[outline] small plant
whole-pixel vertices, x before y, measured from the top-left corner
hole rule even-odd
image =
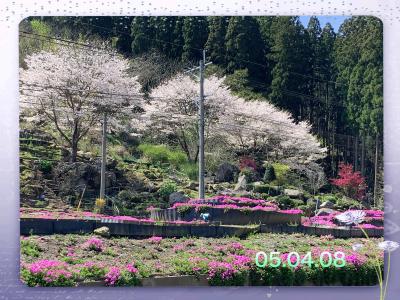
[[[53,166],[52,162],[47,160],[40,160],[39,163],[39,167],[40,171],[41,171],[45,174],[50,174],[52,170]]]
[[[276,179],[275,171],[273,166],[269,164],[266,167],[266,168],[263,179],[264,181],[264,182],[268,183]]]
[[[105,206],[106,201],[104,200],[106,199],[98,198],[95,201],[95,212],[101,213],[103,210]]]
[[[240,158],[239,165],[240,170],[247,168],[253,169],[254,172],[257,168],[257,165],[254,159],[246,156]]]
[[[89,250],[91,250],[99,252],[103,251],[103,241],[95,237],[93,237],[91,238],[85,242],[84,247],[85,248]]]
[[[253,182],[257,180],[257,175],[256,171],[252,168],[248,167],[244,167],[246,168],[241,169],[240,176],[244,175],[248,181],[249,182]]]
[[[163,183],[158,191],[159,195],[164,199],[167,199],[170,194],[177,191],[177,186],[175,182],[171,181],[167,181]]]
[[[177,209],[177,210],[180,215],[184,215],[191,210],[192,210],[192,206],[190,205],[180,205],[182,206],[178,206]]]
[[[82,279],[101,280],[103,279],[106,273],[105,267],[101,264],[97,264],[93,262],[85,262],[79,271],[79,275]]]
[[[39,246],[35,243],[31,241],[27,240],[21,240],[20,244],[21,254],[32,257],[39,257],[41,250]]]

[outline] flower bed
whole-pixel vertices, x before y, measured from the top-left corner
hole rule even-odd
[[[90,212],[84,211],[51,211],[39,209],[29,208],[20,208],[20,218],[34,218],[52,220],[107,220],[117,222],[144,223],[153,224],[157,221],[147,218],[141,218],[129,216],[112,216]],[[180,220],[174,221],[167,221],[164,223],[171,224],[204,224],[205,222],[201,220],[186,221]]]
[[[318,216],[307,218],[303,218],[302,225],[307,226],[322,226],[332,228],[338,227],[340,225],[335,218],[341,212],[337,212],[324,216]],[[361,228],[376,229],[383,229],[383,220],[384,212],[379,210],[362,210],[365,214],[365,218],[363,223],[359,225]],[[353,211],[352,209],[347,212]]]
[[[108,286],[131,285],[141,285],[143,279],[158,276],[167,276],[192,275],[206,277],[209,285],[298,285],[310,284],[319,285],[339,284],[348,285],[363,285],[376,284],[376,278],[372,264],[378,259],[383,266],[383,255],[375,246],[379,239],[351,239],[341,240],[326,236],[322,237],[306,236],[299,234],[256,234],[244,240],[229,238],[184,238],[180,239],[155,237],[140,240],[119,238],[104,239],[92,236],[75,235],[31,236],[21,238],[21,279],[30,286],[73,286],[86,282],[99,281]],[[280,251],[282,260],[292,251],[298,252],[302,259],[309,250],[315,260],[324,251],[341,251],[345,253],[346,266],[342,268],[328,268],[303,266],[295,268],[282,267],[274,268],[260,268],[255,265],[255,254],[259,251]],[[360,250],[354,251],[351,246],[362,243],[364,245]],[[87,246],[92,244],[101,246],[101,250]]]

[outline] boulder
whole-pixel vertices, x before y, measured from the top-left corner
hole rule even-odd
[[[169,195],[169,203],[171,206],[176,203],[184,203],[188,202],[189,199],[184,193],[180,192],[174,192]]]
[[[316,214],[316,216],[327,216],[331,214],[336,213],[336,211],[332,209],[326,208],[322,208],[318,210]]]
[[[198,183],[196,182],[191,182],[184,188],[192,190],[197,190],[198,188]]]
[[[99,228],[98,228],[94,230],[94,234],[104,237],[109,237],[110,235],[110,231],[108,227],[104,226]]]
[[[215,182],[233,182],[236,176],[239,172],[239,170],[236,166],[226,162],[223,162],[218,168],[215,175]]]
[[[101,166],[100,161],[94,161],[92,162],[76,162],[72,163],[68,162],[60,162],[54,169],[54,177],[58,183],[57,187],[61,196],[74,195],[77,190],[81,191],[84,185],[87,187],[87,190],[96,189],[100,188],[100,172]],[[106,187],[111,187],[116,185],[117,177],[115,173],[110,170],[109,166],[107,166],[108,170],[106,171],[106,175],[105,179]]]
[[[241,175],[238,179],[238,181],[234,189],[234,191],[245,191],[247,186],[247,180],[245,175]]]
[[[303,192],[299,190],[295,189],[284,189],[284,195],[286,195],[290,197],[291,198],[299,198],[303,197]]]
[[[326,208],[333,209],[334,205],[335,204],[329,201],[327,201],[323,202],[320,206],[320,208]]]

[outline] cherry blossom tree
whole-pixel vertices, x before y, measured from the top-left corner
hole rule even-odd
[[[95,43],[93,47],[69,46],[59,46],[53,51],[43,51],[32,55],[26,58],[27,69],[20,69],[21,108],[31,110],[37,116],[42,118],[53,126],[64,144],[70,149],[70,162],[76,161],[79,141],[97,124],[105,112],[111,117],[122,112],[129,113],[133,108],[141,103],[142,98],[139,92],[140,86],[135,78],[130,77],[126,71],[129,66],[129,62],[113,50],[107,48],[105,44]],[[113,118],[110,123],[117,121]]]
[[[205,141],[216,140],[223,141],[232,148],[249,150],[254,149],[262,150],[266,153],[272,152],[278,155],[304,161],[314,161],[325,156],[325,149],[321,147],[317,139],[310,132],[310,127],[306,122],[295,123],[289,113],[278,109],[267,101],[247,101],[233,94],[224,83],[224,78],[219,78],[215,76],[211,76],[205,79],[204,87],[205,91]],[[176,139],[178,144],[191,160],[196,162],[198,153],[197,136],[198,117],[197,115],[198,83],[188,76],[184,75],[179,75],[159,86],[151,94],[150,101],[144,107],[145,112],[139,122],[143,131],[150,130],[153,136],[167,135]]]

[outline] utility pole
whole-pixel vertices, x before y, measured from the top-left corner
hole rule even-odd
[[[105,111],[103,117],[102,137],[102,141],[101,158],[101,173],[100,192],[100,199],[105,199],[105,181],[106,161],[106,142],[107,122],[107,114]]]
[[[377,202],[377,198],[378,174],[378,155],[379,145],[378,134],[376,134],[375,141],[375,152],[374,171],[374,187],[373,191],[374,207],[376,207],[378,203]]]
[[[203,57],[199,64],[199,74],[200,90],[200,94],[198,106],[199,110],[199,199],[205,199],[205,184],[204,179],[205,171],[204,148],[204,78],[205,56],[205,50],[203,50]]]
[[[204,140],[204,127],[205,123],[204,100],[205,96],[204,95],[204,71],[206,66],[213,63],[211,62],[205,63],[205,50],[202,50],[202,60],[200,60],[199,66],[186,71],[185,73],[189,73],[196,77],[199,81],[200,85],[200,90],[199,101],[197,102],[198,110],[198,122],[199,128],[198,132],[199,142],[198,140],[199,156],[198,178],[199,184],[199,199],[205,199],[205,169]],[[199,69],[199,76],[194,75],[192,72]]]

